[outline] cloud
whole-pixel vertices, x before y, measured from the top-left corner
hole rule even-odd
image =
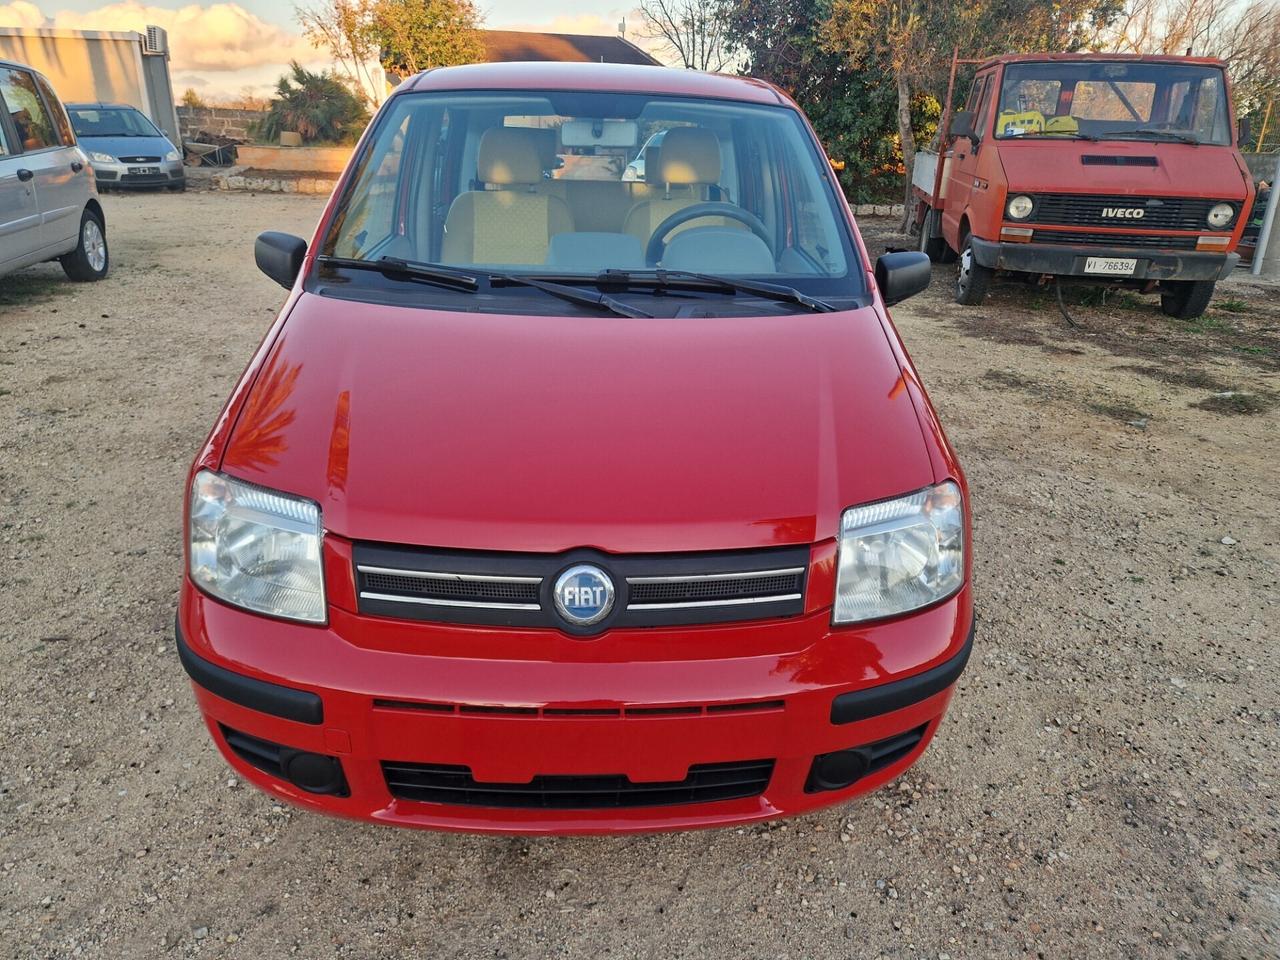
[[[26,28],[36,28],[46,25],[46,19],[41,11],[32,3],[22,0],[16,0],[16,2],[5,4],[0,4],[0,24],[11,27]]]
[[[46,17],[28,0],[16,0],[0,7],[0,22],[30,27],[47,26],[67,29],[141,32],[147,24],[160,26],[168,32],[172,68],[176,71],[198,70],[209,72],[234,71],[267,65],[283,68],[292,59],[311,64],[329,62],[327,53],[315,49],[302,36],[265,21],[236,3],[218,3],[203,7],[193,3],[174,9],[149,5],[133,0],[111,3],[87,12],[63,10]]]

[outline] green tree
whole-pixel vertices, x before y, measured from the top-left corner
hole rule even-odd
[[[373,0],[368,33],[380,51],[381,64],[388,71],[404,78],[430,68],[476,62],[484,59],[485,51],[479,28],[480,17],[475,4],[469,0]]]
[[[191,109],[202,108],[206,106],[203,100],[195,90],[196,89],[188,87],[184,92],[180,102],[182,106]]]
[[[316,5],[294,8],[305,37],[318,49],[327,49],[345,80],[370,105],[376,108],[382,101],[386,85],[376,66],[379,61],[379,48],[370,28],[375,0],[324,0]]]
[[[270,104],[257,132],[264,139],[275,142],[282,131],[294,131],[300,134],[305,142],[348,142],[357,138],[370,117],[362,100],[335,74],[308,71],[295,61],[291,63],[290,73],[279,78],[276,87],[276,96]]]

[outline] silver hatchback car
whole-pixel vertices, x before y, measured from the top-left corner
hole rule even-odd
[[[104,219],[88,158],[78,145],[68,115],[46,79],[37,71],[18,63],[0,60],[0,276],[39,262],[58,259],[69,279],[90,282],[106,277],[110,266]]]

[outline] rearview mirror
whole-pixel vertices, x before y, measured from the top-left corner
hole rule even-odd
[[[563,123],[560,128],[561,143],[567,147],[593,148],[597,147],[610,148],[625,148],[634,147],[638,140],[638,125],[636,121],[622,120],[571,120]]]
[[[875,277],[877,286],[886,305],[894,305],[925,290],[931,281],[931,261],[926,253],[915,251],[905,251],[885,254],[878,259],[875,266]]]
[[[287,289],[291,289],[300,271],[307,249],[306,241],[298,237],[281,232],[269,231],[259,235],[255,242],[255,260],[258,267],[264,274]]]
[[[973,127],[973,114],[968,111],[959,111],[953,115],[950,127],[951,136],[964,137],[972,140],[976,139],[976,132]]]

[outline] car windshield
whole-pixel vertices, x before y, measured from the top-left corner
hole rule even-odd
[[[158,137],[162,135],[155,126],[139,110],[127,108],[69,107],[68,111],[77,137]]]
[[[998,139],[1076,134],[1094,138],[1184,142],[1224,145],[1231,143],[1223,71],[1216,67],[1152,61],[1098,61],[1086,62],[1013,63],[1005,68],[995,129]]]
[[[546,300],[549,290],[510,283],[513,275],[586,286],[610,271],[614,293],[647,300],[644,311],[664,312],[652,303],[659,267],[671,289],[679,273],[688,287],[702,274],[702,303],[759,295],[761,282],[787,291],[773,300],[771,311],[794,309],[806,298],[857,298],[866,291],[830,168],[800,115],[789,107],[652,95],[522,91],[401,94],[388,103],[355,163],[355,171],[320,250],[325,279],[383,291],[414,286],[416,297],[457,297],[459,285],[412,285],[404,270],[350,269],[350,261],[412,263],[421,282],[424,265],[465,271],[486,282],[500,271],[506,295]],[[739,281],[711,285],[705,275]],[[753,292],[741,289],[746,278],[758,281]]]

